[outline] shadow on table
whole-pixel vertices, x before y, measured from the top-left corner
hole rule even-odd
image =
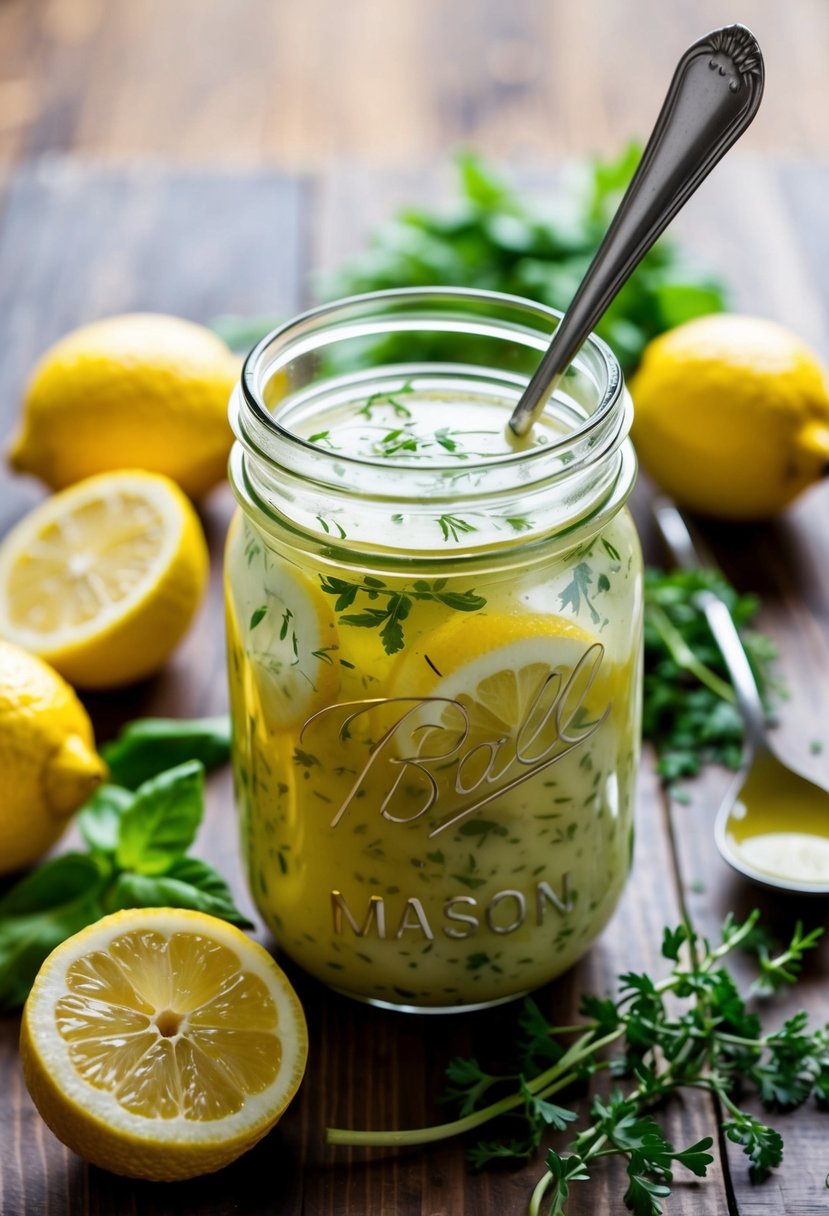
[[[191,1212],[198,1212],[200,1216],[230,1216],[243,1212],[247,1216],[293,1216],[302,1212],[302,1192],[299,1147],[293,1141],[290,1129],[278,1126],[272,1133],[232,1165],[214,1174],[179,1183],[150,1183],[119,1177],[78,1162],[78,1170],[90,1169],[85,1190],[95,1198],[87,1210],[98,1216],[184,1216]]]

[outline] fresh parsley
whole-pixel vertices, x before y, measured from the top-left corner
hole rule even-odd
[[[374,576],[364,576],[361,582],[348,581],[331,576],[320,576],[321,588],[324,593],[335,597],[334,607],[341,624],[359,628],[378,629],[385,652],[392,655],[404,647],[404,624],[410,613],[414,601],[433,601],[460,612],[478,612],[486,606],[486,600],[472,590],[460,592],[446,590],[448,580],[440,579],[430,582],[419,580],[400,589],[392,589]],[[377,607],[365,607],[362,612],[348,613],[344,611],[354,604],[358,597],[379,603]]]
[[[323,284],[326,299],[386,288],[440,284],[496,290],[529,298],[565,311],[639,161],[640,148],[632,143],[614,160],[583,163],[580,177],[543,202],[527,198],[470,153],[457,157],[460,199],[450,211],[408,208],[373,234],[367,251],[349,261]],[[716,279],[691,267],[673,242],[662,238],[647,255],[599,321],[596,332],[610,344],[626,371],[636,365],[647,342],[659,333],[699,315],[724,309],[724,289]]]
[[[236,906],[224,878],[208,864],[187,855],[202,819],[204,766],[193,760],[154,775],[133,790],[114,785],[102,785],[78,814],[77,825],[88,852],[71,851],[40,864],[0,898],[0,1010],[10,1010],[22,1004],[45,957],[63,940],[106,914],[125,907],[172,906],[201,910],[247,928],[251,924]]]
[[[367,249],[323,281],[321,295],[327,299],[382,289],[439,284],[497,290],[531,299],[565,311],[638,163],[641,148],[631,143],[615,160],[586,162],[553,195],[542,200],[531,199],[499,177],[477,157],[466,152],[457,159],[460,198],[449,211],[409,208],[374,232]],[[657,334],[700,315],[725,308],[725,291],[715,277],[690,265],[674,242],[663,237],[650,251],[605,312],[596,330],[611,346],[627,372],[637,364],[646,343]],[[211,324],[234,349],[247,350],[277,323],[273,317],[253,318],[220,317]],[[404,389],[392,394],[378,394],[376,399],[393,404]],[[406,406],[399,403],[398,417],[407,417]],[[406,334],[406,348],[410,353],[412,338]]]
[[[739,1104],[753,1091],[769,1111],[793,1110],[814,1096],[822,1108],[829,1108],[829,1027],[810,1027],[805,1012],[789,1018],[778,1032],[766,1033],[751,1001],[757,986],[742,994],[723,961],[739,947],[759,950],[759,989],[776,990],[795,982],[805,953],[816,946],[822,930],[805,933],[799,925],[786,949],[774,955],[757,929],[757,911],[741,924],[729,916],[715,945],[697,935],[688,922],[665,930],[662,953],[670,967],[662,979],[631,972],[618,977],[616,998],[583,997],[581,1023],[552,1027],[532,999],[525,1002],[516,1038],[516,1069],[508,1073],[488,1071],[474,1059],[457,1059],[448,1064],[446,1099],[458,1107],[458,1118],[448,1123],[412,1131],[368,1132],[328,1129],[327,1142],[342,1145],[422,1144],[467,1133],[494,1122],[505,1134],[473,1145],[468,1155],[476,1169],[500,1158],[528,1158],[540,1147],[548,1129],[574,1133],[565,1150],[547,1150],[544,1170],[529,1205],[529,1216],[564,1216],[573,1185],[589,1183],[608,1156],[622,1159],[628,1179],[622,1202],[637,1216],[660,1216],[677,1167],[703,1178],[713,1160],[711,1136],[680,1149],[667,1139],[651,1110],[693,1088],[715,1094],[723,1111],[722,1132],[744,1150],[752,1180],[760,1182],[782,1162],[783,1142],[779,1132]],[[618,1080],[607,1096],[593,1096],[585,1126],[579,1126],[576,1112],[559,1103],[559,1095],[605,1071]]]
[[[748,629],[759,608],[757,597],[739,594],[720,573],[702,570],[663,572],[649,568],[645,578],[645,658],[643,735],[654,742],[658,757],[657,770],[667,784],[698,774],[704,762],[717,762],[736,770],[742,758],[743,727],[726,667],[696,597],[702,590],[712,590],[725,601],[740,632],[756,679],[767,708],[780,690],[771,678],[770,667],[777,652],[769,639]]]

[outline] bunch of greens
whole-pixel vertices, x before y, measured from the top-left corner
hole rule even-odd
[[[658,771],[667,784],[697,775],[705,762],[720,763],[737,770],[742,754],[743,727],[725,664],[697,599],[700,591],[713,590],[726,604],[740,633],[766,707],[780,690],[770,676],[770,666],[777,653],[767,637],[747,629],[759,609],[759,602],[755,596],[739,594],[721,574],[706,569],[666,573],[651,569],[645,573],[645,661],[643,723],[643,735],[654,742],[658,756]]]
[[[486,289],[518,295],[565,311],[605,232],[639,160],[640,148],[631,143],[616,160],[586,162],[569,188],[566,182],[546,201],[528,197],[495,174],[477,156],[467,153],[457,157],[460,198],[447,210],[407,208],[372,235],[368,248],[323,280],[321,294],[327,299],[370,291],[417,286],[450,286]],[[626,372],[636,367],[647,341],[666,330],[702,314],[720,311],[726,306],[724,288],[713,276],[690,265],[673,241],[663,238],[654,246],[608,308],[596,331],[609,343]],[[246,318],[220,317],[212,325],[236,349],[247,349],[280,321],[273,317]]]
[[[741,924],[729,918],[715,947],[685,924],[664,931],[662,953],[671,965],[668,975],[658,981],[647,974],[629,973],[619,976],[617,999],[585,996],[580,1011],[586,1020],[571,1026],[550,1026],[535,1003],[527,1000],[520,1022],[515,1071],[508,1075],[487,1072],[475,1059],[457,1059],[447,1068],[447,1099],[459,1104],[459,1117],[451,1123],[413,1131],[363,1132],[328,1129],[328,1143],[350,1145],[421,1144],[467,1133],[497,1119],[511,1124],[508,1137],[474,1144],[469,1156],[477,1168],[495,1159],[530,1157],[549,1129],[572,1134],[567,1149],[547,1151],[545,1172],[531,1197],[530,1215],[563,1216],[572,1186],[588,1182],[604,1157],[621,1158],[628,1174],[624,1205],[638,1216],[660,1216],[677,1165],[703,1177],[712,1160],[710,1136],[679,1150],[666,1138],[651,1109],[684,1090],[701,1090],[716,1095],[724,1115],[722,1131],[745,1152],[752,1181],[761,1181],[782,1161],[783,1140],[776,1130],[742,1108],[745,1095],[753,1091],[768,1110],[792,1110],[814,1097],[823,1108],[829,1106],[829,1027],[810,1029],[806,1013],[795,1014],[778,1031],[767,1033],[749,1002],[752,995],[774,992],[796,981],[804,953],[816,945],[821,929],[805,935],[798,925],[788,947],[773,958],[757,930],[757,911]],[[558,1095],[604,1072],[627,1083],[591,1100],[587,1126],[578,1127],[578,1112],[558,1103]],[[739,946],[754,945],[759,971],[749,993],[742,995],[722,960]]]
[[[604,234],[638,162],[640,148],[631,143],[615,161],[585,163],[581,181],[544,202],[527,197],[495,175],[473,154],[458,157],[460,199],[452,210],[406,209],[374,234],[367,250],[342,266],[324,285],[326,298],[389,288],[438,285],[481,288],[519,295],[565,311]],[[599,322],[597,332],[609,343],[626,371],[636,366],[648,340],[666,330],[702,314],[723,310],[725,304],[723,287],[709,275],[692,268],[673,242],[663,239],[650,251]]]
[[[127,907],[172,906],[201,910],[244,927],[251,924],[236,907],[226,882],[209,864],[188,855],[204,813],[204,769],[226,761],[228,750],[227,719],[208,719],[198,723],[146,720],[134,723],[105,751],[115,783],[100,787],[75,820],[86,848],[59,855],[35,868],[0,898],[0,1010],[10,1010],[22,1004],[45,957],[63,940],[108,913]]]

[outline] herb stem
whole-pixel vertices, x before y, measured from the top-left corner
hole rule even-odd
[[[697,657],[687,644],[679,631],[670,620],[667,614],[659,605],[651,604],[649,608],[649,614],[673,660],[680,667],[688,671],[713,693],[730,704],[736,704],[735,695],[731,686],[722,679]]]
[[[359,1146],[401,1146],[428,1143],[451,1138],[476,1128],[522,1104],[525,1100],[522,1092],[516,1092],[454,1121],[429,1127],[405,1130],[381,1131],[326,1128],[325,1142],[334,1145]],[[526,1083],[526,1088],[534,1095],[547,1097],[577,1080],[578,1072],[573,1066],[615,1041],[623,1034],[625,1028],[621,1027],[597,1040],[593,1039],[594,1031],[589,1031],[573,1044],[556,1064]]]
[[[356,1130],[327,1128],[325,1132],[325,1143],[333,1145],[384,1147],[396,1147],[435,1142],[452,1138],[474,1129],[522,1104],[525,1100],[522,1093],[517,1092],[454,1121],[425,1128],[388,1131]],[[579,1076],[574,1070],[546,1085],[538,1083],[553,1070],[527,1083],[527,1087],[537,1096],[547,1097],[573,1083]]]
[[[541,1203],[553,1179],[553,1176],[548,1169],[541,1177],[533,1191],[528,1210],[528,1216],[540,1216]]]

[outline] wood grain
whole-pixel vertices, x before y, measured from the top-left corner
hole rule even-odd
[[[665,4],[663,0],[509,0],[347,0],[244,0],[10,0],[0,2],[0,161],[51,151],[75,151],[109,159],[164,157],[178,163],[236,165],[265,163],[298,170],[356,158],[399,167],[443,157],[460,143],[477,145],[492,155],[548,165],[563,155],[616,152],[632,136],[650,130],[678,56],[689,43],[732,17],[718,0]],[[766,99],[744,147],[825,155],[829,150],[829,133],[825,121],[825,60],[829,37],[829,11],[822,0],[754,0],[743,15],[761,41],[767,61]]]
[[[289,311],[301,302],[307,269],[328,266],[360,241],[364,224],[385,213],[390,201],[443,190],[446,180],[426,174],[293,178],[262,172],[210,173],[94,167],[54,158],[18,170],[6,191],[0,230],[0,310],[4,357],[0,367],[1,436],[10,432],[22,383],[34,359],[62,330],[110,311],[150,307],[205,320],[217,312]],[[471,1174],[459,1142],[397,1153],[325,1149],[321,1132],[326,1125],[391,1127],[443,1121],[447,1113],[436,1103],[446,1062],[456,1053],[491,1058],[508,1036],[517,1011],[510,1007],[464,1018],[402,1017],[336,997],[291,967],[309,1019],[312,1055],[301,1094],[275,1132],[243,1160],[215,1177],[170,1187],[134,1184],[86,1166],[60,1146],[40,1121],[22,1085],[16,1054],[17,1018],[0,1023],[0,1211],[5,1216],[172,1216],[183,1211],[200,1216],[300,1216],[440,1216],[522,1214],[541,1166]],[[574,1016],[582,991],[610,992],[616,975],[628,968],[661,970],[658,947],[663,924],[677,921],[684,900],[701,926],[711,930],[729,908],[744,913],[759,897],[726,869],[712,849],[710,827],[723,776],[714,773],[696,786],[691,807],[666,807],[647,762],[640,781],[635,871],[621,904],[601,940],[582,963],[537,998],[560,1021]],[[763,622],[781,646],[781,666],[797,696],[783,707],[781,733],[797,748],[824,729],[829,669],[829,556],[824,532],[827,486],[817,489],[771,530],[708,530],[712,548],[738,585],[764,595]],[[778,201],[750,225],[734,200],[736,178],[713,179],[706,204],[688,230],[704,249],[722,249],[723,269],[741,277],[743,263],[727,263],[728,250],[780,246],[794,250],[796,271],[771,262],[766,276],[754,268],[751,289],[758,311],[775,308],[783,287],[792,301],[809,292],[818,332],[823,332],[825,289],[811,274],[805,213],[791,214],[792,191],[806,208],[810,195],[787,178],[762,170]],[[102,739],[128,718],[147,713],[209,714],[225,707],[218,558],[232,503],[226,488],[209,498],[202,512],[215,561],[210,596],[194,629],[163,675],[134,689],[88,700]],[[780,1123],[787,1143],[786,1165],[774,1181],[764,1188],[749,1188],[741,1160],[732,1154],[702,1183],[679,1178],[668,1210],[676,1216],[825,1211],[826,1117],[802,1112]],[[197,850],[227,873],[245,909],[251,908],[237,865],[229,774],[221,773],[210,782],[208,812]],[[710,1132],[716,1116],[706,1097],[659,1114],[676,1143],[689,1143]],[[769,1012],[774,1020],[802,1002],[825,1020],[827,951],[810,962],[802,989]],[[620,1210],[620,1179],[609,1172],[573,1196],[572,1215]],[[34,483],[5,476],[0,485],[0,523],[5,526],[40,495]],[[765,900],[772,925],[783,934],[796,914],[814,924],[826,918],[823,906]],[[641,486],[635,506],[647,534],[647,487]],[[810,758],[826,777],[827,756]]]

